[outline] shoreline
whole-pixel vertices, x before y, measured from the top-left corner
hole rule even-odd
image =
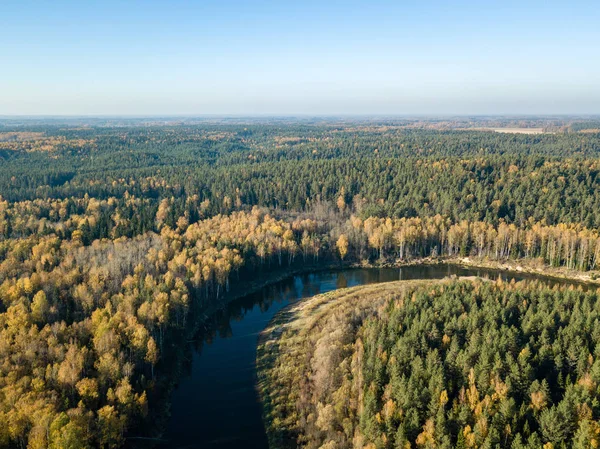
[[[528,274],[555,280],[565,280],[590,285],[598,285],[600,288],[600,271],[596,270],[584,272],[563,267],[537,266],[533,266],[534,261],[525,259],[510,260],[500,261],[473,256],[467,257],[442,257],[430,257],[422,258],[406,261],[382,262],[371,263],[367,262],[352,264],[350,268],[401,268],[405,266],[426,265],[451,265],[488,270],[496,270],[506,272],[512,272],[516,274]]]
[[[432,282],[436,284],[456,280],[493,282],[493,280],[471,275],[458,276],[437,279],[414,279],[393,281],[342,288],[308,297],[287,305],[275,314],[260,333],[257,340],[255,376],[256,380],[256,392],[261,404],[264,426],[270,448],[279,447],[296,447],[295,442],[290,440],[289,429],[282,431],[275,431],[271,428],[274,423],[272,414],[277,407],[285,406],[282,402],[273,401],[269,393],[273,387],[273,363],[278,359],[283,342],[282,337],[287,334],[288,343],[296,339],[298,335],[308,332],[308,328],[312,327],[319,318],[325,316],[342,302],[360,292],[373,290],[377,292],[371,307],[377,310],[381,293],[396,287],[415,285]],[[517,263],[475,260],[468,258],[428,258],[400,263],[382,263],[378,264],[366,263],[349,265],[348,268],[400,268],[404,266],[451,265],[474,269],[478,269],[518,274],[527,274],[533,277],[556,281],[564,281],[572,285],[577,284],[600,287],[600,282],[588,275],[564,269],[542,268],[527,266]],[[289,337],[288,333],[292,333],[294,337]]]
[[[282,268],[272,275],[265,271],[266,275],[255,281],[241,281],[235,292],[231,291],[222,296],[223,300],[217,305],[200,312],[206,317],[230,303],[258,291],[263,288],[281,281],[293,276],[315,273],[332,270],[354,269],[367,268],[373,269],[384,268],[400,268],[410,266],[427,265],[431,266],[440,265],[451,265],[488,270],[497,270],[519,274],[528,274],[558,280],[566,280],[584,284],[600,286],[600,271],[596,270],[584,272],[563,267],[537,266],[532,266],[532,261],[523,259],[499,261],[475,257],[428,257],[405,260],[374,262],[363,261],[341,262],[327,262],[323,264],[310,264],[306,267]],[[599,278],[594,278],[595,274]]]
[[[270,448],[291,449],[298,447],[287,426],[296,425],[289,421],[283,429],[277,430],[270,428],[276,421],[280,425],[279,417],[270,416],[275,410],[286,406],[286,400],[277,394],[272,401],[269,392],[280,386],[275,385],[278,381],[273,377],[274,363],[282,352],[282,345],[287,346],[283,351],[289,350],[288,345],[294,345],[298,338],[305,338],[310,331],[320,320],[325,319],[341,307],[341,304],[349,300],[356,300],[355,307],[374,312],[389,299],[387,292],[397,291],[398,288],[409,288],[421,285],[451,283],[450,277],[440,279],[420,279],[400,280],[370,284],[363,284],[318,294],[287,305],[274,316],[259,335],[256,354],[256,391],[262,410],[263,424]],[[473,280],[471,276],[462,276],[458,279]],[[370,293],[374,295],[365,297],[358,296]],[[286,333],[286,340],[281,339]],[[296,356],[299,352],[292,351]],[[301,352],[301,348],[295,348]]]
[[[184,344],[194,340],[195,335],[200,329],[213,315],[235,301],[257,292],[264,288],[294,276],[329,271],[338,271],[348,269],[360,269],[399,268],[420,265],[424,266],[449,265],[486,270],[495,270],[518,274],[528,274],[554,280],[563,280],[590,285],[597,285],[600,289],[600,280],[593,280],[590,275],[582,272],[570,271],[548,267],[543,268],[527,266],[521,261],[507,261],[501,262],[474,258],[448,257],[428,257],[406,260],[367,262],[349,261],[345,262],[328,260],[321,263],[309,263],[297,266],[279,268],[271,271],[265,269],[252,281],[231,281],[232,287],[229,292],[224,293],[219,302],[210,306],[203,310],[199,310],[193,325],[186,332]],[[290,304],[280,311],[266,326],[257,337],[257,350],[263,343],[265,331],[274,325],[272,324],[287,312],[295,304]],[[169,397],[178,380],[172,379],[167,382],[165,399]],[[166,419],[170,414],[170,403],[168,404]],[[164,427],[158,435],[164,435]],[[256,374],[258,378],[258,368]]]

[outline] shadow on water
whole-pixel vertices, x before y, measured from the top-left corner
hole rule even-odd
[[[423,279],[438,279],[448,276],[477,276],[494,279],[500,277],[506,280],[538,279],[550,285],[570,283],[529,274],[519,274],[493,270],[468,268],[452,265],[424,265],[398,268],[354,269],[320,272],[295,276],[268,286],[257,292],[230,303],[211,317],[186,349],[187,362],[178,385],[171,395],[171,417],[159,448],[208,448],[230,449],[243,447],[247,449],[264,449],[268,447],[261,416],[261,409],[255,389],[256,377],[255,369],[256,347],[259,334],[278,311],[287,305],[300,299],[340,288],[398,280]]]

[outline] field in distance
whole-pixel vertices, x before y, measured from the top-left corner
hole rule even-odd
[[[483,127],[481,128],[464,128],[460,130],[468,131],[492,131],[497,133],[516,134],[531,134],[531,135],[548,133],[546,134],[553,134],[553,132],[547,131],[543,128],[518,128],[514,127],[498,128],[491,128]]]

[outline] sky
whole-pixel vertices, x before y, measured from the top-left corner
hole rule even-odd
[[[438,1],[215,0],[195,1],[118,0],[55,1],[0,0],[0,115],[361,115],[564,114],[600,114],[600,0]]]

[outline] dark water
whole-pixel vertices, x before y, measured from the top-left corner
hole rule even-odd
[[[264,449],[268,447],[261,416],[261,409],[255,388],[255,363],[257,339],[260,333],[277,312],[290,303],[300,299],[340,288],[390,281],[413,279],[438,279],[449,275],[472,276],[521,280],[527,278],[541,278],[531,275],[510,273],[492,270],[472,269],[451,265],[371,269],[351,269],[299,275],[266,287],[259,291],[233,302],[212,317],[194,345],[190,345],[188,372],[183,375],[178,386],[172,394],[171,417],[160,448],[206,448],[211,449],[256,448]],[[550,285],[565,282],[545,279]]]

